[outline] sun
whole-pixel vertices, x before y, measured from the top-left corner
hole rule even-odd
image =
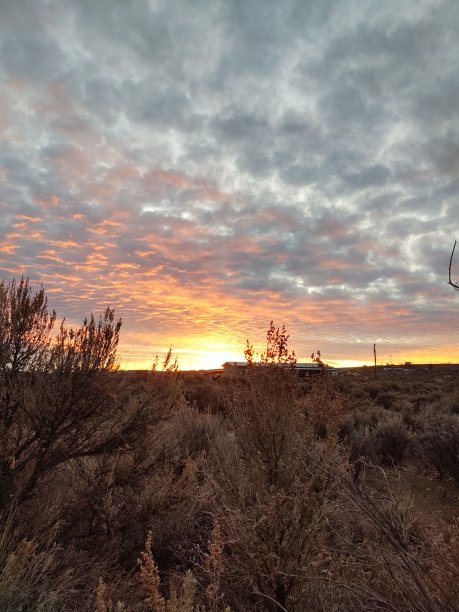
[[[242,361],[244,358],[242,353],[229,350],[212,350],[208,350],[182,351],[184,352],[177,351],[177,357],[179,364],[180,370],[186,370],[217,369],[221,367],[224,362],[231,361]]]

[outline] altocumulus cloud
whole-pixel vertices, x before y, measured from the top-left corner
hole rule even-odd
[[[372,341],[379,341],[388,355],[441,360],[459,357],[449,339],[458,315],[458,298],[445,284],[449,253],[459,222],[459,40],[459,6],[455,0],[357,1],[186,0],[125,2],[117,0],[3,0],[0,10],[0,140],[0,271],[3,278],[24,274],[47,288],[53,307],[73,321],[110,303],[125,320],[123,352],[133,366],[171,342],[198,365],[199,350],[231,354],[241,349],[247,336],[257,341],[270,319],[285,323],[301,356],[318,347],[332,359],[368,359]]]

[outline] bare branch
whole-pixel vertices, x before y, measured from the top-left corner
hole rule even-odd
[[[281,604],[268,594],[260,592],[257,588],[256,590],[252,591],[252,594],[267,598],[270,601],[275,604],[278,609],[284,612],[288,612],[286,608],[281,605]]]
[[[450,259],[449,268],[449,277],[448,284],[452,286],[455,290],[459,291],[459,284],[457,283],[453,283],[451,277],[451,271],[454,254],[457,241],[455,241],[454,244],[451,255]]]

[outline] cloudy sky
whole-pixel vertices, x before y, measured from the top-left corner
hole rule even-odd
[[[291,346],[303,358],[318,348],[329,362],[372,361],[373,342],[378,342],[379,361],[459,361],[459,294],[446,284],[451,249],[459,230],[459,2],[453,0],[107,0],[0,0],[0,278],[24,275],[46,288],[51,306],[73,324],[111,304],[124,320],[120,353],[124,367],[147,367],[155,354],[172,344],[183,368],[220,365],[224,359],[241,359],[246,338],[260,345],[271,319],[289,329]]]

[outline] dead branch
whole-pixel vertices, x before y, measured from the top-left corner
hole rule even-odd
[[[457,283],[453,283],[451,277],[451,271],[454,254],[457,241],[455,241],[454,244],[451,255],[450,259],[449,268],[449,277],[448,284],[452,286],[455,290],[459,291],[459,284]]]

